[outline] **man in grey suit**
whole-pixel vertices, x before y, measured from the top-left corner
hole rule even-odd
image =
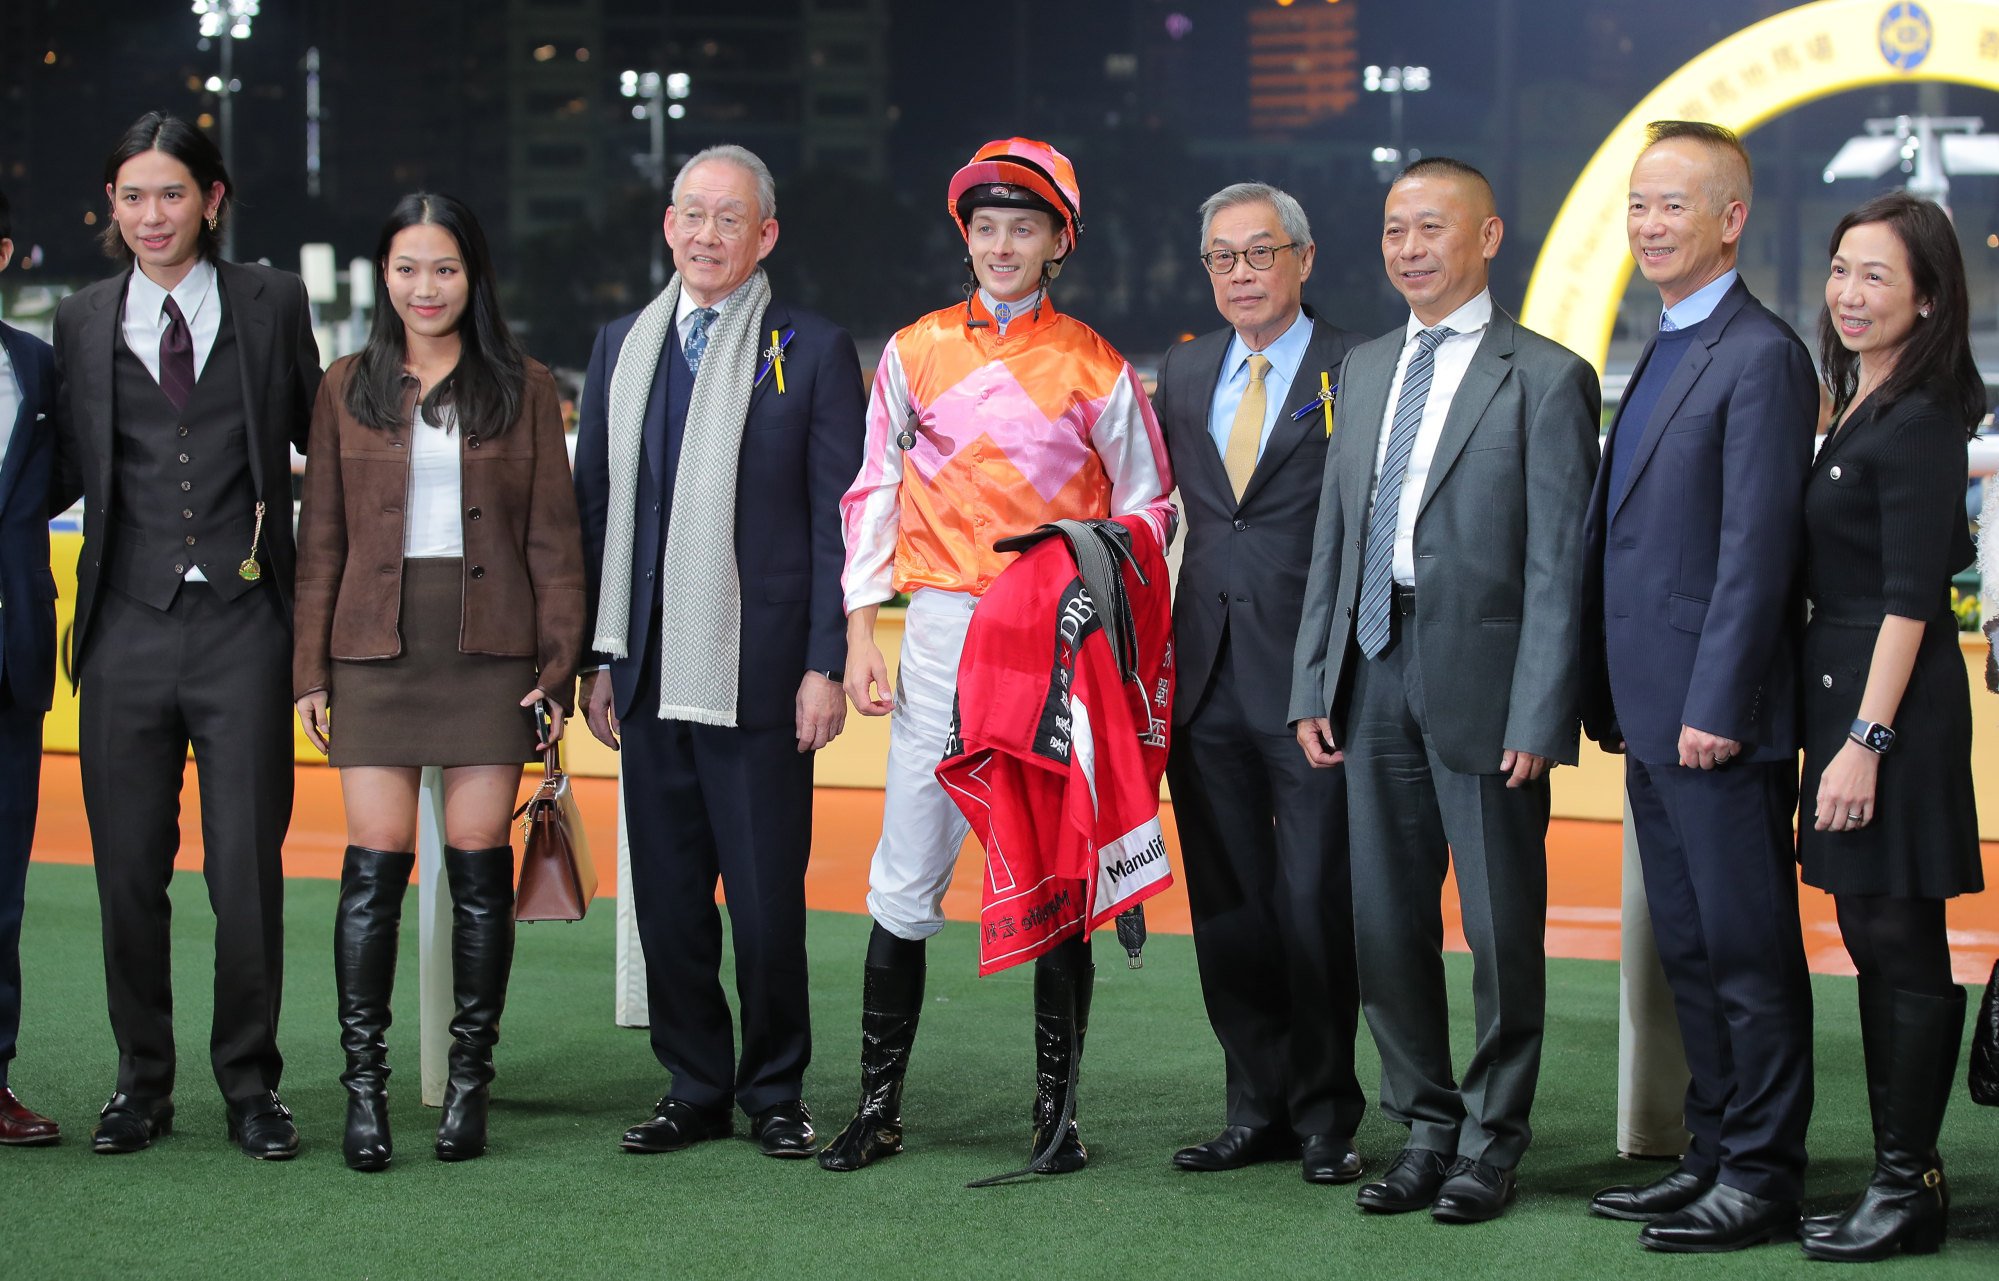
[[[1582,519],[1597,461],[1598,383],[1575,354],[1521,327],[1491,302],[1486,278],[1504,232],[1486,179],[1469,165],[1435,156],[1405,168],[1387,194],[1382,245],[1387,275],[1413,311],[1407,325],[1350,353],[1341,374],[1340,432],[1356,433],[1326,470],[1295,662],[1291,714],[1308,760],[1326,768],[1346,757],[1361,1002],[1382,1057],[1381,1105],[1411,1136],[1383,1177],[1359,1189],[1361,1208],[1388,1214],[1429,1208],[1439,1222],[1478,1222],[1499,1216],[1514,1194],[1514,1170],[1528,1144],[1543,1032],[1548,767],[1577,760]],[[1475,1050],[1459,1082],[1451,1061],[1439,899],[1447,864],[1454,861],[1474,967]]]
[[[1300,301],[1316,255],[1309,223],[1295,198],[1263,183],[1241,183],[1216,192],[1202,206],[1202,255],[1226,326],[1167,351],[1153,400],[1178,481],[1187,531],[1175,600],[1174,636],[1178,686],[1168,773],[1187,880],[1204,998],[1226,1065],[1226,1124],[1219,1136],[1175,1153],[1174,1165],[1189,1171],[1217,1171],[1301,1156],[1303,1177],[1312,1183],[1350,1183],[1362,1170],[1351,1140],[1366,1108],[1352,1059],[1358,1019],[1343,770],[1315,771],[1299,756],[1288,723],[1288,666],[1298,627],[1310,537],[1333,436],[1329,389],[1345,355],[1362,337],[1319,320]]]

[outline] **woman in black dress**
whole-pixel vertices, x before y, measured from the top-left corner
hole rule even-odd
[[[1961,1043],[1966,995],[1953,979],[1945,928],[1945,899],[1983,889],[1972,780],[1969,690],[1949,600],[1950,580],[1973,556],[1962,500],[1968,437],[1985,411],[1984,388],[1969,348],[1967,291],[1958,242],[1947,216],[1935,204],[1898,192],[1878,197],[1846,216],[1835,230],[1818,347],[1834,407],[1833,426],[1808,480],[1805,504],[1808,586],[1813,608],[1805,639],[1805,748],[1799,846],[1804,881],[1834,895],[1843,939],[1856,968],[1876,1167],[1868,1186],[1846,1212],[1806,1221],[1802,1249],[1815,1258],[1862,1260],[1939,1248],[1949,1210],[1936,1145]]]

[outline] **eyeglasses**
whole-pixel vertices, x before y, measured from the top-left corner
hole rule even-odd
[[[1277,253],[1283,250],[1298,248],[1294,242],[1276,246],[1258,245],[1243,251],[1221,249],[1200,255],[1200,259],[1211,274],[1226,275],[1234,270],[1238,257],[1244,260],[1256,271],[1267,271],[1275,262]]]
[[[738,213],[723,211],[712,216],[715,232],[724,239],[733,240],[740,239],[750,231],[754,224],[752,220]],[[708,225],[711,216],[705,211],[697,208],[679,209],[675,213],[675,222],[684,233],[691,236],[700,234]]]

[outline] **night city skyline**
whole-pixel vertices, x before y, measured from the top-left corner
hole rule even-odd
[[[1492,176],[1509,232],[1495,271],[1495,296],[1516,309],[1556,205],[1606,131],[1658,80],[1715,40],[1788,4],[1690,0],[1667,31],[1633,0],[1506,0],[1474,10],[1446,1],[1127,0],[1088,5],[1012,0],[969,18],[955,6],[876,0],[513,0],[490,4],[342,0],[267,0],[234,54],[238,254],[295,270],[301,242],[330,242],[340,263],[369,253],[382,216],[409,189],[446,189],[473,204],[492,235],[513,321],[553,364],[579,365],[595,326],[643,302],[661,206],[644,167],[650,137],[618,85],[622,69],[686,72],[693,88],[663,137],[669,164],[710,142],[741,141],[767,158],[777,176],[782,240],[767,264],[778,287],[876,341],[915,315],[954,300],[964,277],[940,193],[948,173],[989,136],[1042,136],[1070,153],[1082,179],[1086,233],[1057,296],[1120,346],[1147,353],[1214,322],[1207,284],[1194,260],[1198,201],[1226,182],[1261,178],[1293,190],[1312,217],[1321,252],[1306,298],[1324,315],[1365,330],[1388,327],[1399,313],[1379,269],[1377,148],[1393,144],[1398,105],[1402,147],[1467,159]],[[76,286],[100,276],[101,155],[139,112],[156,107],[215,125],[219,49],[202,47],[188,6],[163,0],[5,0],[0,39],[0,169],[22,244],[40,247],[40,263],[6,273],[0,297],[36,283]],[[1822,185],[1816,172],[1864,117],[1914,112],[1999,116],[1987,90],[1916,84],[1840,94],[1786,114],[1748,136],[1760,181],[1743,263],[1754,287],[1792,317],[1813,312],[1821,235],[1867,184]],[[1999,182],[1969,177],[1952,191],[1982,316],[1999,308],[1983,238],[1999,221]],[[1272,90],[1252,80],[1276,23],[1289,24],[1309,102],[1303,111],[1271,110]],[[1427,67],[1426,93],[1371,94],[1359,83],[1365,65]]]

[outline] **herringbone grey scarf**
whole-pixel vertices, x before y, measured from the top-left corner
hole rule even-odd
[[[676,472],[661,582],[661,696],[657,716],[728,727],[736,724],[741,617],[741,589],[733,541],[738,460],[759,349],[756,330],[771,293],[761,268],[730,299],[712,328],[690,400]],[[621,346],[610,389],[608,413],[609,494],[598,622],[592,647],[615,657],[627,657],[637,482],[645,412],[665,343],[672,332],[682,283],[677,272],[662,293],[642,312]]]

